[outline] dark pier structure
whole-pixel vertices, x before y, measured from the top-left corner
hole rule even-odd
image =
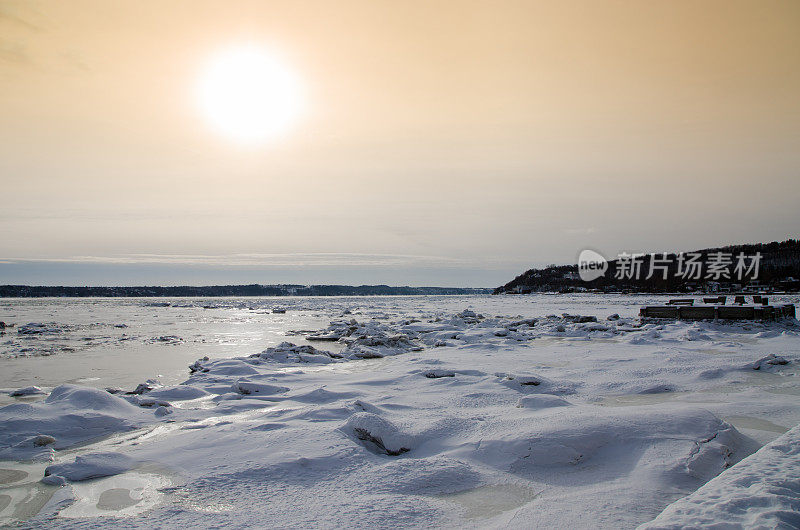
[[[756,295],[752,304],[747,304],[743,296],[735,296],[733,305],[725,305],[726,297],[710,298],[704,298],[704,305],[694,305],[694,299],[671,299],[667,305],[645,306],[640,309],[640,316],[646,318],[654,318],[680,320],[739,320],[772,321],[788,318],[796,318],[795,304],[769,305],[767,299]]]

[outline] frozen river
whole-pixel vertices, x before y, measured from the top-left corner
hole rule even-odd
[[[144,298],[0,299],[0,321],[17,324],[0,335],[0,390],[35,385],[52,387],[67,382],[99,387],[130,387],[148,379],[157,378],[166,384],[176,384],[187,376],[187,366],[200,357],[222,358],[248,355],[287,340],[300,344],[307,344],[302,335],[286,335],[290,332],[325,328],[331,320],[349,310],[354,318],[388,320],[413,316],[424,310],[447,314],[469,309],[492,315],[545,316],[549,314],[576,313],[593,315],[603,318],[612,313],[634,317],[641,305],[668,298],[649,296],[564,296],[550,295],[515,297],[486,296],[426,296],[239,298]],[[286,313],[272,313],[273,308],[286,309]],[[1,394],[0,403],[9,402]]]
[[[723,475],[761,447],[784,435],[800,422],[800,328],[795,320],[770,323],[644,322],[638,319],[639,306],[666,301],[660,296],[528,295],[411,297],[89,299],[0,299],[0,320],[13,324],[0,337],[0,452],[0,524],[27,520],[43,526],[74,527],[123,524],[131,528],[190,526],[361,527],[476,527],[633,528],[652,519],[671,504],[718,477],[709,488],[716,497],[743,481]],[[788,484],[789,464],[773,464],[775,456],[796,446],[783,444],[744,467],[754,479]],[[755,515],[768,526],[780,522],[787,501],[767,493]],[[676,521],[674,510],[664,512],[665,524],[699,524],[700,518]],[[13,398],[11,391],[34,384],[42,392]],[[740,515],[735,506],[723,517],[731,521]],[[797,297],[772,298],[776,302],[798,303]]]

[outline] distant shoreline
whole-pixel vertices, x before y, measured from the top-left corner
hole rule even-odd
[[[493,288],[420,287],[375,285],[352,286],[342,285],[252,285],[204,286],[156,286],[108,287],[0,285],[0,298],[133,298],[156,297],[238,297],[251,296],[268,297],[291,296],[366,296],[387,295],[391,296],[492,294]]]

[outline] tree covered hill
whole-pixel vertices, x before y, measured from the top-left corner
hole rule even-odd
[[[494,291],[495,294],[513,294],[535,292],[565,292],[578,291],[687,292],[695,291],[716,292],[726,292],[748,289],[792,291],[800,291],[800,240],[791,239],[781,242],[733,245],[684,253],[658,253],[637,256],[634,261],[630,256],[609,260],[608,269],[602,277],[587,282],[580,278],[578,265],[552,265],[542,269],[530,269]],[[700,270],[689,265],[689,261],[701,264]],[[753,267],[753,259],[759,263]]]

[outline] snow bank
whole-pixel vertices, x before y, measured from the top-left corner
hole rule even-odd
[[[719,526],[723,525],[727,528],[800,528],[800,429],[799,425],[711,480],[695,492],[671,504],[654,520],[638,527],[643,530],[693,528]]]

